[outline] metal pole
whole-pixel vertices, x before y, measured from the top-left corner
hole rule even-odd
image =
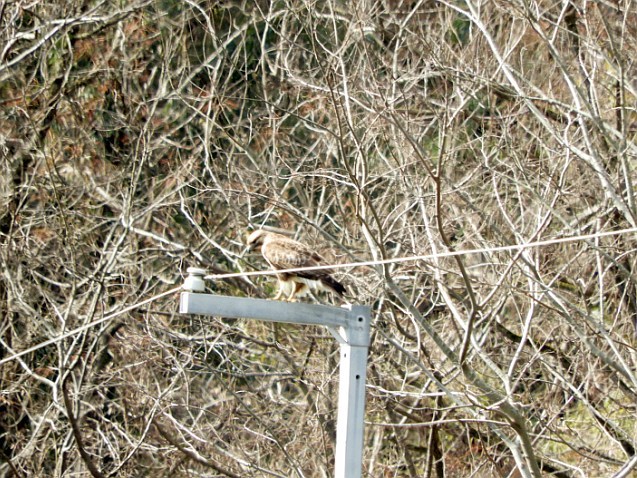
[[[203,279],[205,271],[191,267],[183,289],[192,292],[182,292],[180,302],[180,312],[184,313],[249,318],[259,320],[303,324],[325,325],[340,343],[339,390],[335,458],[335,478],[360,478],[362,473],[362,463],[364,432],[365,391],[367,359],[370,337],[371,312],[369,306],[351,305],[342,308],[320,305],[283,302],[259,299],[227,297],[201,293],[205,290]]]
[[[365,384],[364,371],[367,355],[367,347],[353,347],[346,344],[340,344],[340,368],[339,391],[335,457],[335,478],[360,478],[362,470],[362,453],[364,429],[364,406]]]

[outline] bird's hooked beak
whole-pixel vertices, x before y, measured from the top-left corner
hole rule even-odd
[[[247,242],[246,245],[245,252],[253,252],[259,248],[261,244],[260,243],[259,241],[250,241],[252,242]]]
[[[263,239],[262,235],[258,230],[247,235],[246,240],[247,251],[253,252],[260,247],[263,243]]]

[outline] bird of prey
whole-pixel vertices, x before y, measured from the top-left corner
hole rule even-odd
[[[310,267],[324,265],[323,258],[307,246],[283,235],[262,230],[256,230],[248,236],[247,244],[250,250],[254,250],[260,247],[261,254],[268,263],[276,270]],[[314,270],[278,273],[279,290],[274,300],[278,300],[285,295],[285,300],[292,301],[297,297],[301,297],[308,294],[311,289],[331,292],[341,296],[346,292],[345,287],[331,276],[333,271],[329,269]]]

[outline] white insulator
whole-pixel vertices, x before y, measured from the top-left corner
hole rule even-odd
[[[183,288],[185,290],[195,292],[205,292],[205,286],[204,277],[207,272],[203,269],[192,267],[187,268],[188,275],[184,281]]]

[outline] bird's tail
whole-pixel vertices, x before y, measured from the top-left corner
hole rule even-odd
[[[334,291],[337,295],[342,296],[345,294],[346,290],[345,286],[330,276],[327,276],[320,279],[324,286]]]

